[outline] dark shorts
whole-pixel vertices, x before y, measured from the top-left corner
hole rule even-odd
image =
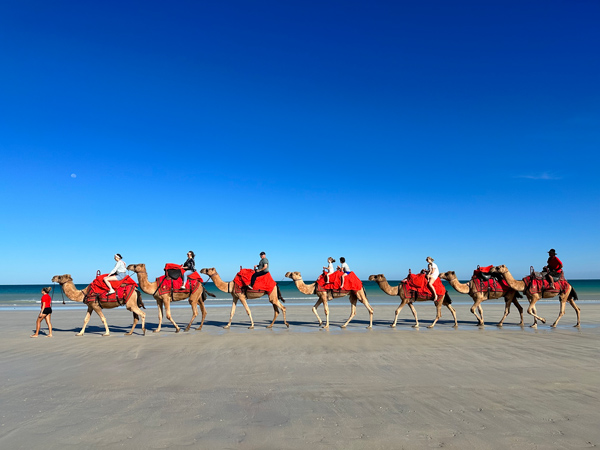
[[[42,314],[48,315],[52,314],[52,308],[50,307],[48,307],[43,309]]]

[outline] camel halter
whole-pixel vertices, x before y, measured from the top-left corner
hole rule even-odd
[[[65,304],[64,295],[64,293],[62,289],[62,285],[59,284],[59,285],[61,289],[62,300],[62,304]],[[52,291],[51,301],[53,301],[54,293],[56,289],[56,284],[55,282]]]

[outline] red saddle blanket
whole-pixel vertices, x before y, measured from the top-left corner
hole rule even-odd
[[[549,281],[546,279],[540,279],[535,277],[529,276],[522,279],[525,284],[525,290],[532,294],[542,293],[542,291],[548,292],[552,292],[556,295],[567,291],[569,284],[564,278],[561,274],[561,279],[557,281],[554,281],[554,289],[551,289]]]
[[[257,278],[253,287],[252,291],[264,291],[270,294],[276,286],[277,284],[273,279],[269,271],[267,274]],[[234,283],[236,288],[236,292],[241,292],[241,289],[250,284],[251,278],[255,271],[251,269],[241,269],[236,275],[234,279]]]
[[[321,291],[327,290],[348,291],[355,291],[362,290],[363,286],[362,281],[352,272],[346,275],[343,289],[341,289],[342,272],[337,270],[329,275],[329,282],[327,285],[325,276],[323,273],[317,280],[317,289]]]
[[[203,282],[202,278],[198,272],[194,272],[187,277],[186,284],[187,285],[183,286],[183,276],[184,270],[181,265],[167,263],[165,266],[165,272],[169,270],[179,270],[181,274],[180,278],[176,279],[172,279],[164,275],[156,279],[156,281],[159,287],[158,290],[159,295],[163,295],[172,291],[188,292],[193,293],[200,287]]]
[[[427,284],[427,278],[425,274],[410,274],[401,282],[401,286],[406,296],[410,298],[414,298],[426,300],[433,300],[434,297]],[[446,292],[446,290],[440,278],[438,278],[434,281],[433,285],[440,301],[442,300]]]
[[[108,295],[109,290],[104,280],[109,274],[103,274],[97,276],[92,282],[85,297],[84,302],[99,300],[103,302],[119,302],[126,303],[136,289],[138,285],[131,277],[127,276],[121,280],[111,280],[110,283],[115,291],[115,294]]]
[[[472,280],[474,284],[476,292],[506,292],[510,290],[510,288],[508,284],[504,278],[498,279],[494,277],[490,277],[488,280],[484,280],[481,278],[481,274],[488,274],[494,266],[490,265],[485,267],[480,267],[473,272]]]

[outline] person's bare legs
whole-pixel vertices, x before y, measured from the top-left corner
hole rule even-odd
[[[114,276],[109,276],[104,278],[104,282],[107,286],[109,289],[109,294],[114,294],[115,292],[111,284],[110,285],[110,281],[117,280],[117,277],[113,275]]]
[[[428,279],[428,286],[432,292],[433,294],[434,303],[438,301],[438,296],[433,285],[433,282],[431,278],[429,276]]]

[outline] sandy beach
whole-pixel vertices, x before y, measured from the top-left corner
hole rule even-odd
[[[390,328],[395,306],[379,306],[375,312],[374,328],[367,331],[368,316],[362,304],[347,330],[339,328],[349,314],[349,303],[340,298],[331,304],[331,330],[320,330],[308,306],[288,306],[289,330],[278,320],[273,330],[264,328],[273,316],[270,306],[252,307],[257,329],[247,330],[247,315],[239,308],[230,331],[221,328],[228,320],[229,308],[209,308],[204,330],[175,334],[171,324],[164,324],[161,334],[151,333],[156,326],[156,309],[147,309],[147,335],[142,337],[139,325],[134,336],[123,336],[131,324],[131,314],[124,309],[105,311],[112,335],[103,338],[100,319],[93,315],[84,337],[75,337],[82,324],[86,309],[56,311],[53,315],[54,337],[31,339],[36,311],[0,311],[0,406],[0,449],[156,448],[257,449],[345,448],[394,449],[448,448],[457,449],[568,449],[600,446],[598,403],[600,398],[600,303],[582,303],[582,327],[574,328],[575,316],[570,306],[556,329],[541,324],[537,330],[529,328],[532,319],[526,315],[526,327],[518,327],[518,315],[514,309],[501,330],[493,324],[503,316],[501,304],[483,304],[487,326],[479,329],[467,305],[456,305],[459,329],[453,329],[450,315],[444,308],[442,320],[432,329],[425,328],[435,316],[432,304],[417,304],[421,329],[413,329],[411,311],[403,309],[397,329]],[[558,313],[558,302],[538,303],[538,311],[552,324]],[[179,325],[187,323],[190,313],[188,308],[173,310]]]

